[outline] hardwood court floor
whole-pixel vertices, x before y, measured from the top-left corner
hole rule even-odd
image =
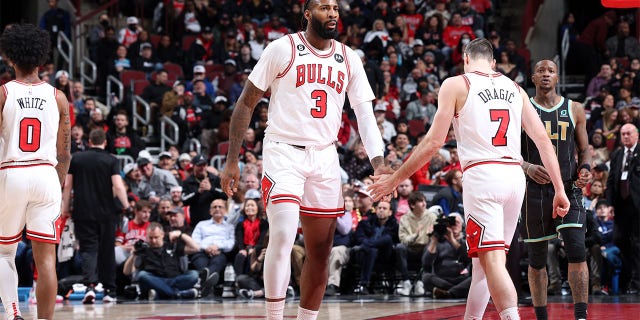
[[[94,305],[83,305],[78,301],[68,301],[56,307],[55,319],[160,320],[223,319],[264,319],[264,300],[249,301],[240,299],[230,299],[210,298],[191,301],[122,301],[115,304],[105,304],[98,302]],[[427,298],[411,298],[381,295],[374,295],[363,298],[348,296],[324,299],[318,319],[324,320],[353,319],[379,319],[383,320],[394,319],[412,320],[423,319],[463,319],[465,300],[434,300]],[[590,297],[589,319],[623,320],[630,319],[640,319],[640,296],[620,296],[618,297]],[[549,298],[549,319],[573,320],[573,309],[570,296]],[[295,319],[299,300],[288,300],[285,311],[285,319]],[[35,319],[35,306],[24,303],[20,305],[25,319]],[[535,319],[532,307],[520,307],[521,319]],[[493,306],[489,304],[484,320],[498,320],[499,318]],[[3,313],[0,319],[5,319]]]

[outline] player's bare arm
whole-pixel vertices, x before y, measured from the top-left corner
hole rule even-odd
[[[229,147],[227,155],[225,167],[221,175],[221,186],[223,190],[228,196],[232,196],[237,189],[240,178],[240,171],[238,165],[238,158],[243,140],[244,134],[247,129],[256,105],[263,96],[265,92],[258,88],[249,80],[248,80],[236,104],[231,117],[229,137]]]
[[[55,168],[57,172],[61,186],[63,186],[69,168],[71,157],[70,148],[71,150],[70,124],[69,103],[63,92],[57,90],[56,100],[58,105],[60,116],[57,138],[57,159],[58,163]]]
[[[560,170],[556,154],[543,124],[524,90],[520,87],[520,91],[523,101],[522,126],[527,134],[534,142],[540,153],[542,161],[549,175],[554,187],[555,194],[553,202],[554,212],[554,217],[557,215],[563,216],[567,214],[570,204],[565,192],[561,177]]]
[[[460,75],[456,77],[449,78],[444,81],[440,89],[438,97],[439,105],[434,118],[431,129],[427,133],[425,137],[413,150],[411,155],[407,160],[393,175],[373,176],[375,183],[367,188],[375,201],[379,200],[384,196],[392,193],[401,182],[409,177],[431,159],[431,158],[443,145],[455,112],[465,102],[467,93],[465,81]]]
[[[63,185],[62,196],[62,214],[65,216],[71,216],[70,211],[71,192],[73,188],[73,175],[71,174],[67,174]]]
[[[571,106],[575,123],[575,138],[578,156],[578,178],[575,182],[577,187],[582,188],[586,186],[591,180],[592,176],[590,170],[590,166],[592,162],[592,158],[588,148],[589,144],[588,139],[588,134],[586,128],[586,117],[583,105],[580,103],[572,101],[572,105]]]

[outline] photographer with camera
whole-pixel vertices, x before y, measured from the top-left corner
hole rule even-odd
[[[446,216],[443,214],[437,219],[432,232],[430,235],[430,240],[422,258],[422,262],[424,270],[431,270],[431,272],[424,272],[422,280],[425,286],[425,289],[431,291],[434,299],[465,298],[468,294],[471,283],[471,260],[467,255],[466,241],[463,231],[463,220],[461,214],[453,212]]]
[[[123,274],[128,275],[134,274],[140,287],[141,292],[148,295],[149,300],[162,299],[194,299],[198,297],[198,291],[194,287],[198,280],[199,276],[198,272],[194,270],[187,270],[188,262],[185,254],[199,251],[200,247],[194,240],[185,233],[175,230],[165,234],[162,225],[156,222],[151,222],[146,231],[146,241],[138,240],[134,245],[134,249],[124,264]]]

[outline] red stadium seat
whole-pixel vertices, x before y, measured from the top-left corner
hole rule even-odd
[[[205,65],[205,70],[206,74],[209,74],[215,72],[224,72],[224,65],[218,64],[214,64],[212,65]]]
[[[150,37],[150,41],[153,47],[153,48],[157,48],[162,36],[158,34],[152,34]]]
[[[162,66],[168,71],[169,76],[169,80],[170,79],[184,78],[184,75],[183,70],[181,65],[175,63],[167,62]]]
[[[192,43],[196,40],[196,36],[192,35],[184,35],[182,41],[182,50],[187,51],[188,51]]]
[[[136,80],[132,83],[134,83],[133,87],[133,91],[134,95],[141,95],[145,87],[146,88],[150,83],[150,82],[146,80]]]
[[[127,88],[131,86],[132,81],[144,80],[148,80],[147,79],[145,72],[141,71],[131,70],[123,70],[120,74],[120,80],[123,84]]]

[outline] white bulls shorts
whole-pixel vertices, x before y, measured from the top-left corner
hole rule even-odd
[[[508,250],[517,224],[525,191],[525,179],[523,171],[518,163],[487,162],[472,165],[464,170],[463,177],[463,199],[466,222],[466,238],[469,257],[477,257],[478,251],[503,250]]]
[[[61,203],[61,188],[55,168],[49,164],[34,164],[13,167],[5,165],[0,168],[0,222],[0,244],[11,244],[20,241],[25,223],[27,228],[27,238],[34,241],[54,243],[59,243],[59,230]]]
[[[323,146],[296,146],[288,143],[278,142],[267,136],[264,140],[263,155],[263,175],[261,183],[263,201],[266,209],[269,204],[288,202],[300,204],[300,215],[323,217],[336,217],[344,214],[344,203],[342,195],[340,171],[338,155],[334,143]]]

